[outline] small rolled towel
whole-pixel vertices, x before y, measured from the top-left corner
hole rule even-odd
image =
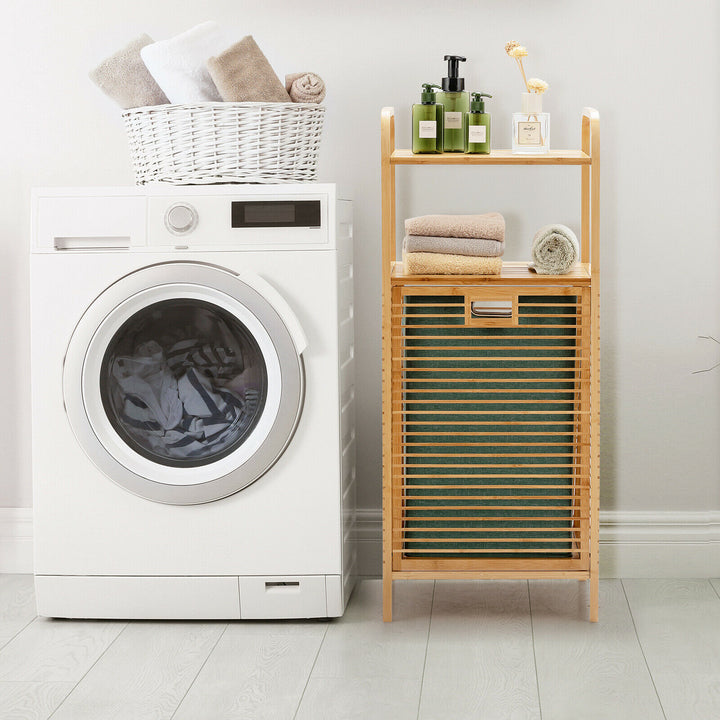
[[[143,34],[129,43],[123,48],[104,60],[101,64],[89,73],[90,79],[107,95],[125,109],[163,104],[167,104],[169,100],[150,74],[141,57],[141,49],[155,42],[147,34]]]
[[[504,241],[489,240],[482,238],[466,238],[442,237],[415,235],[406,235],[403,242],[403,250],[407,252],[418,252],[452,254],[470,256],[497,257],[503,255],[505,245]]]
[[[265,56],[257,45],[252,36],[246,36],[239,41],[216,56],[207,59],[207,68],[224,101],[235,102],[291,102],[290,97]]]
[[[531,253],[533,262],[528,266],[538,274],[549,275],[559,275],[567,273],[578,260],[580,254],[578,240],[572,230],[566,226],[559,224],[544,225],[533,237]]]
[[[324,82],[317,74],[308,72],[285,75],[285,88],[293,102],[304,103],[321,103],[324,99],[326,95],[326,90]]]
[[[500,274],[502,270],[502,257],[483,257],[449,254],[417,252],[407,252],[402,254],[405,274],[447,274],[470,275],[493,275]]]
[[[216,22],[208,21],[192,28],[172,38],[142,47],[141,57],[153,77],[172,103],[217,102],[223,100],[206,67],[207,58],[223,51],[232,41]]]
[[[406,235],[412,235],[459,238],[481,238],[499,241],[504,241],[505,231],[505,221],[501,214],[495,212],[477,215],[429,215],[410,218],[405,221],[405,229]]]

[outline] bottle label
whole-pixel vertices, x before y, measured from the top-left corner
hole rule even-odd
[[[462,112],[445,112],[444,117],[445,125],[444,123],[445,129],[462,129]]]
[[[542,144],[541,139],[541,123],[533,121],[531,122],[518,122],[518,135],[517,139],[518,145],[533,145],[538,146]]]
[[[436,138],[437,130],[437,122],[433,120],[434,121],[419,121],[418,134],[419,138],[423,139]]]
[[[468,126],[468,143],[483,143],[487,142],[487,127],[482,125],[477,126]]]

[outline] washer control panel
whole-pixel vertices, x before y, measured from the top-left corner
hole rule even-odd
[[[165,214],[165,224],[167,229],[174,235],[185,235],[190,233],[194,230],[198,223],[198,213],[192,205],[186,202],[178,202],[169,207]]]
[[[147,248],[172,247],[180,252],[202,249],[253,250],[309,248],[321,250],[334,245],[334,233],[337,221],[337,203],[334,196],[320,189],[303,188],[303,192],[283,192],[284,188],[265,188],[223,187],[219,189],[192,187],[185,193],[150,195],[147,200]]]

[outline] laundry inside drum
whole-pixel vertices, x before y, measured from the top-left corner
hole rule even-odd
[[[208,302],[192,299],[172,299],[151,304],[136,313],[121,326],[108,345],[101,365],[100,388],[104,409],[117,434],[136,452],[154,462],[173,467],[191,467],[209,464],[235,451],[251,434],[261,415],[266,401],[268,381],[266,364],[256,339],[244,324],[227,310]]]

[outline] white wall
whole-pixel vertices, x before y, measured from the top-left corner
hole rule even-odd
[[[589,104],[600,110],[602,141],[602,507],[608,511],[703,511],[720,509],[720,372],[691,374],[720,361],[720,346],[697,336],[720,335],[720,152],[715,120],[720,113],[717,42],[720,8],[716,0],[687,2],[552,0],[405,2],[297,0],[242,0],[89,2],[85,0],[11,1],[2,11],[3,110],[0,116],[3,143],[0,173],[0,390],[4,411],[0,416],[0,507],[31,506],[28,349],[28,262],[29,188],[34,185],[119,185],[133,182],[119,111],[86,77],[99,61],[143,31],[160,40],[207,19],[216,19],[242,35],[252,33],[279,73],[309,69],[323,75],[329,89],[319,180],[348,184],[355,196],[355,236],[360,506],[380,507],[380,240],[379,117],[383,105],[395,105],[398,147],[409,144],[409,106],[418,100],[421,82],[438,81],[445,73],[444,53],[466,54],[467,88],[490,92],[494,147],[509,146],[509,117],[519,104],[521,77],[502,47],[513,38],[529,47],[528,72],[551,83],[544,107],[551,113],[553,147],[580,147],[580,109]],[[533,230],[548,222],[563,222],[577,228],[579,220],[578,168],[402,168],[398,170],[398,218],[432,212],[502,212],[507,220],[507,258],[526,259]]]

